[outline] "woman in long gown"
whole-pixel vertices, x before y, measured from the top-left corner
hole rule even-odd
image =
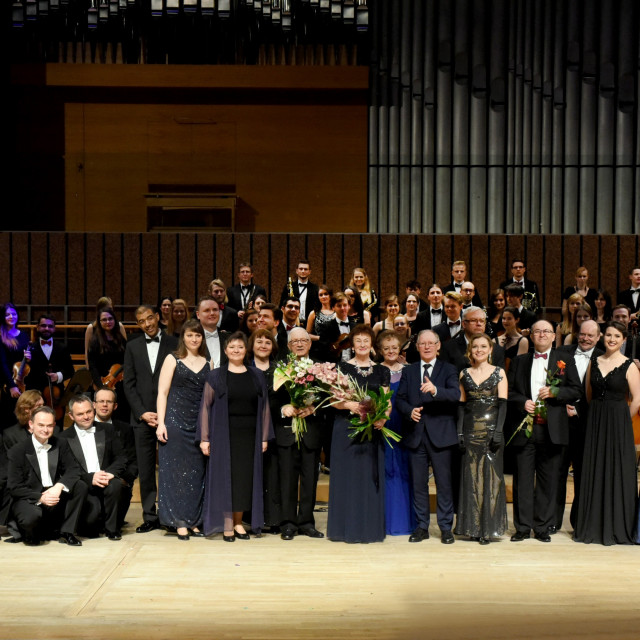
[[[385,455],[385,511],[386,531],[387,535],[408,535],[416,528],[417,524],[412,505],[412,491],[409,464],[409,453],[400,443],[394,443],[393,447],[386,441],[384,447]],[[390,388],[394,395],[391,400],[392,408],[387,427],[400,435],[403,435],[403,418],[395,407],[395,394],[398,388],[404,365],[399,360],[401,344],[399,336],[394,332],[386,332],[379,334],[377,342],[377,351],[384,359],[382,364],[390,370]]]
[[[640,373],[631,360],[622,355],[621,348],[627,333],[625,326],[617,322],[610,322],[604,334],[605,353],[591,360],[586,375],[589,406],[585,438],[580,497],[574,540],[586,543],[596,542],[605,545],[634,543],[635,535],[635,517],[638,499],[635,446],[631,416],[636,414],[640,406]]]
[[[489,363],[494,343],[487,334],[481,334],[470,338],[466,354],[472,366],[463,370],[460,375],[461,402],[458,421],[458,436],[462,453],[460,489],[455,534],[469,536],[471,540],[486,544],[502,535],[507,528],[506,495],[502,461],[504,445],[503,433],[508,389],[507,379],[504,370]]]
[[[210,370],[206,357],[206,347],[203,328],[197,320],[189,320],[183,325],[176,353],[168,355],[163,363],[159,378],[157,405],[158,425],[156,432],[159,442],[158,509],[160,524],[177,529],[178,539],[188,540],[190,534],[201,537],[202,514],[206,460],[195,441],[197,423],[204,382]]]
[[[385,537],[385,462],[383,438],[376,431],[371,441],[350,437],[350,415],[359,413],[358,402],[347,401],[334,405],[338,410],[334,423],[331,450],[331,480],[329,490],[329,507],[327,533],[329,540],[353,543],[381,542]],[[377,392],[381,387],[388,389],[390,382],[389,368],[374,363],[371,359],[371,351],[374,339],[373,332],[369,326],[360,324],[351,331],[351,340],[355,353],[354,359],[337,364],[341,371],[353,377],[360,386]],[[382,419],[377,427],[382,427],[386,420]]]
[[[224,541],[233,542],[236,538],[248,540],[249,536],[242,523],[243,512],[251,511],[251,529],[259,535],[264,522],[263,507],[263,456],[273,432],[266,379],[262,371],[245,363],[247,344],[244,334],[238,331],[230,336],[225,346],[228,363],[210,372],[205,383],[198,421],[197,440],[204,455],[208,457],[203,518],[205,535],[222,532]]]

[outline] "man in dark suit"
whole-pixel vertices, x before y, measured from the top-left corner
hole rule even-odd
[[[571,404],[581,396],[581,386],[574,360],[570,354],[552,350],[555,334],[552,324],[541,319],[532,326],[531,337],[536,352],[525,354],[513,359],[508,373],[509,389],[508,399],[519,421],[530,415],[533,420],[531,436],[527,439],[524,429],[514,435],[513,445],[516,449],[516,468],[513,487],[513,512],[516,531],[510,540],[516,542],[529,538],[532,528],[537,539],[543,542],[550,542],[549,527],[555,525],[556,500],[563,448],[569,444],[569,429],[566,405]],[[551,385],[551,376],[558,381],[558,385]]]
[[[630,310],[631,313],[630,320],[637,320],[640,316],[640,266],[633,266],[629,272],[630,288],[619,292],[617,296],[617,304],[625,304]]]
[[[239,318],[242,318],[250,300],[255,296],[260,295],[266,296],[266,291],[262,286],[258,285],[253,282],[253,272],[251,263],[244,262],[239,265],[238,274],[239,283],[228,288],[227,291],[227,297],[229,306],[237,310]]]
[[[25,385],[27,389],[35,389],[41,392],[49,388],[50,383],[58,388],[62,393],[63,389],[63,381],[71,378],[74,373],[73,363],[68,350],[60,341],[52,339],[56,328],[56,321],[51,315],[43,314],[39,317],[36,330],[37,338],[31,350],[30,373],[25,379]]]
[[[465,261],[457,260],[452,265],[452,272],[451,270],[452,282],[443,289],[443,293],[454,292],[462,295],[462,288],[464,283],[468,277],[467,267]],[[482,308],[483,306],[480,296],[475,291],[475,286],[474,289],[474,293],[470,302],[471,304]]]
[[[331,304],[336,317],[321,326],[317,350],[316,352],[320,360],[331,362],[337,362],[350,359],[352,354],[350,342],[348,336],[356,323],[356,319],[348,317],[349,305],[349,301],[346,295],[342,293],[338,293],[333,296]]]
[[[518,327],[523,335],[528,336],[531,326],[537,321],[537,316],[532,312],[524,308],[523,304],[524,290],[521,285],[513,284],[509,284],[504,288],[507,305],[518,309],[520,315]]]
[[[451,291],[444,294],[444,305],[445,319],[440,324],[432,326],[432,330],[436,333],[443,344],[459,334],[462,330],[462,322],[461,318],[462,306],[462,298],[460,294]]]
[[[569,444],[563,451],[560,469],[556,508],[555,523],[549,528],[549,533],[553,534],[562,527],[566,500],[566,486],[569,467],[573,465],[574,497],[570,513],[570,522],[574,529],[577,516],[581,485],[582,460],[583,456],[588,405],[586,394],[586,373],[591,357],[597,357],[605,352],[596,346],[600,338],[600,330],[596,321],[586,320],[580,326],[577,343],[563,346],[558,349],[558,354],[565,353],[570,354],[574,358],[579,378],[581,382],[581,396],[566,407],[569,418]]]
[[[484,310],[474,306],[471,306],[464,310],[462,317],[462,326],[463,330],[445,344],[444,344],[440,354],[441,359],[454,365],[459,373],[464,369],[469,367],[470,363],[466,355],[467,347],[470,339],[475,335],[481,334],[486,332],[486,315]],[[505,369],[505,357],[504,350],[501,346],[496,344],[493,348],[491,359],[491,364]]]
[[[178,339],[160,330],[159,317],[151,305],[142,305],[136,311],[136,320],[144,335],[137,339],[128,340],[124,360],[124,392],[131,408],[131,422],[134,426],[134,432],[139,473],[140,491],[144,522],[135,530],[140,533],[151,531],[159,526],[156,505],[157,486],[156,481],[157,419],[156,406],[159,374],[165,357],[177,349]]]
[[[217,323],[218,330],[231,333],[237,330],[239,326],[239,320],[238,311],[227,302],[226,284],[220,279],[214,279],[209,286],[209,295],[217,302],[219,309],[219,315]]]
[[[315,413],[313,405],[302,409],[295,408],[290,402],[289,395],[282,386],[278,391],[278,398],[281,405],[281,414],[273,416],[277,448],[280,479],[282,519],[280,526],[282,540],[291,540],[298,533],[314,538],[321,538],[325,535],[315,528],[314,510],[320,458],[320,452],[325,424],[324,411]],[[289,349],[299,359],[308,357],[311,345],[310,335],[304,329],[297,327],[290,331],[288,338]],[[291,424],[293,417],[306,419],[306,431],[297,443]]]
[[[308,280],[311,273],[310,264],[307,259],[303,259],[298,262],[296,270],[297,279],[291,279],[289,283],[284,286],[281,293],[279,306],[284,307],[287,297],[293,297],[299,300],[301,305],[301,309],[299,314],[301,326],[306,326],[306,320],[309,316],[311,311],[320,309],[320,304],[318,296],[319,290],[318,285]]]
[[[12,498],[12,511],[25,544],[31,545],[60,536],[59,542],[74,546],[81,546],[81,542],[74,536],[86,495],[86,486],[77,484],[81,471],[70,450],[66,440],[52,436],[55,425],[55,413],[50,407],[38,407],[33,412],[29,423],[32,431],[32,437],[15,445],[8,453],[8,489]]]
[[[225,344],[230,334],[227,332],[219,329],[219,303],[211,296],[204,296],[199,301],[196,310],[196,316],[203,328],[205,333],[205,339],[207,350],[206,357],[211,363],[211,368],[217,368],[228,361],[224,351]]]
[[[122,485],[119,503],[118,530],[122,528],[131,501],[134,482],[138,475],[138,468],[135,445],[134,428],[128,423],[113,419],[113,413],[117,407],[117,395],[114,389],[105,387],[95,392],[94,397],[95,422],[112,425],[126,459],[126,465],[119,477]]]
[[[409,542],[418,542],[429,537],[429,462],[433,469],[437,490],[437,519],[441,534],[441,541],[447,545],[455,541],[452,533],[454,509],[452,470],[452,456],[458,441],[456,429],[457,408],[460,397],[458,375],[454,366],[436,359],[441,342],[435,332],[428,330],[418,334],[417,347],[421,360],[404,368],[396,397],[396,405],[399,411],[408,421],[402,444],[409,450],[413,490],[413,503],[418,525],[409,538]]]
[[[270,302],[264,304],[260,309],[258,323],[259,328],[268,330],[276,341],[278,348],[277,361],[285,359],[288,353],[288,343],[286,330],[283,334],[280,329],[282,322],[282,312],[275,304]]]
[[[82,472],[77,484],[86,486],[84,506],[81,513],[79,527],[91,537],[97,537],[103,526],[108,539],[116,541],[121,540],[121,534],[118,527],[119,501],[122,488],[120,476],[126,465],[126,458],[112,426],[94,423],[95,412],[91,401],[87,396],[79,395],[71,398],[68,404],[69,415],[73,422],[72,426],[65,430],[60,437],[66,439],[73,454]]]
[[[512,284],[516,284],[522,287],[523,291],[523,297],[535,303],[537,308],[542,307],[542,300],[539,291],[538,286],[535,281],[530,280],[525,277],[526,267],[523,260],[516,258],[511,261],[511,266],[512,278],[501,283],[500,288],[506,291],[506,287]]]
[[[634,364],[640,369],[640,340],[637,335],[634,335],[629,331],[631,323],[631,310],[625,304],[617,304],[612,311],[612,321],[618,322],[622,324],[628,332],[622,346],[621,351],[625,356],[633,360]],[[601,346],[604,347],[601,340]]]
[[[417,335],[420,331],[432,328],[445,321],[446,317],[443,305],[443,293],[442,289],[438,284],[434,283],[430,287],[428,291],[428,304],[425,309],[420,311],[412,326],[412,335]]]

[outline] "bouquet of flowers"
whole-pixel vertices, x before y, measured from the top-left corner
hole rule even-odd
[[[547,406],[545,400],[537,399],[535,404],[535,408],[533,414],[527,414],[523,420],[518,426],[505,446],[509,444],[514,437],[518,433],[524,428],[525,437],[530,438],[532,433],[533,424],[543,424],[547,422]],[[556,371],[552,372],[547,371],[546,380],[546,384],[550,389],[551,397],[556,397],[558,393],[558,389],[565,373],[566,363],[562,360],[558,360]]]
[[[274,373],[274,390],[278,390],[283,384],[289,394],[291,405],[298,410],[315,405],[314,411],[330,401],[330,390],[335,387],[340,388],[340,378],[345,376],[336,369],[334,364],[326,363],[314,363],[310,358],[299,358],[290,352],[287,361],[279,363]],[[301,437],[307,431],[306,419],[295,415],[292,420],[292,429],[299,447]]]

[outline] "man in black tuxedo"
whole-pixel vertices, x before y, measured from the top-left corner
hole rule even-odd
[[[285,359],[288,353],[288,336],[291,330],[300,325],[300,314],[301,304],[299,299],[294,296],[285,296],[285,300],[280,309],[282,320],[277,327],[277,334],[276,338],[279,348],[279,359]],[[267,305],[263,305],[262,310]],[[287,345],[286,350],[283,346]]]
[[[523,307],[524,290],[521,285],[513,284],[509,284],[504,288],[506,300],[506,306],[511,306],[518,309],[520,315],[518,327],[523,335],[528,336],[532,325],[536,322],[537,317],[534,313]]]
[[[268,330],[276,341],[278,348],[277,361],[285,359],[288,353],[288,343],[286,330],[284,333],[280,329],[282,321],[282,312],[275,304],[270,302],[264,304],[260,309],[258,323],[259,328]]]
[[[217,302],[219,310],[217,325],[218,330],[231,333],[237,330],[239,326],[239,318],[237,310],[227,303],[227,295],[225,283],[220,279],[214,279],[209,286],[209,295]]]
[[[443,292],[441,287],[437,284],[433,282],[428,291],[428,304],[424,310],[420,310],[412,326],[412,335],[417,335],[421,330],[431,329],[446,320],[443,304]]]
[[[452,272],[451,270],[452,282],[443,289],[443,293],[454,292],[462,295],[462,288],[468,276],[466,262],[458,260],[452,264]],[[481,308],[483,307],[483,305],[480,297],[475,290],[474,286],[474,293],[471,299],[470,303]]]
[[[460,397],[460,390],[457,371],[453,365],[436,359],[441,343],[435,331],[427,330],[418,334],[417,347],[421,360],[404,368],[396,397],[397,410],[408,420],[402,444],[409,450],[413,490],[413,503],[418,525],[409,538],[409,542],[418,542],[429,537],[429,462],[433,469],[437,490],[437,519],[441,534],[441,543],[450,544],[455,541],[452,533],[454,508],[452,469],[453,452],[458,442],[456,427],[457,408]]]
[[[536,352],[518,356],[512,360],[508,374],[509,390],[508,399],[519,421],[531,414],[534,421],[530,438],[526,437],[524,428],[513,437],[513,445],[516,449],[516,468],[513,487],[513,512],[516,531],[510,540],[516,542],[529,538],[532,528],[536,539],[545,542],[550,542],[549,528],[555,525],[557,492],[563,448],[569,444],[569,429],[566,405],[575,402],[581,395],[581,387],[573,356],[551,349],[556,335],[550,322],[541,319],[532,326],[531,337]],[[555,387],[549,383],[549,375],[553,375],[560,383]],[[536,407],[541,405],[547,412],[536,415]]]
[[[27,389],[35,389],[41,392],[48,388],[50,383],[63,392],[63,381],[71,378],[74,373],[74,366],[68,350],[60,341],[52,339],[56,328],[56,321],[51,315],[43,314],[39,316],[36,330],[37,338],[31,350],[30,373],[25,379],[25,385]]]
[[[239,283],[228,288],[227,291],[227,297],[229,306],[237,310],[239,319],[242,318],[250,300],[255,296],[260,295],[266,296],[266,291],[262,286],[258,285],[253,282],[253,272],[251,263],[244,262],[239,265],[238,274]]]
[[[630,288],[619,292],[617,296],[617,304],[625,304],[630,310],[631,313],[630,320],[637,320],[640,316],[640,266],[633,266],[629,272]]]
[[[138,468],[133,427],[127,423],[113,419],[113,413],[117,407],[117,395],[115,389],[104,387],[95,392],[94,397],[95,422],[112,425],[126,459],[126,465],[119,477],[122,485],[119,503],[118,530],[123,526],[131,501],[134,482],[138,475]]]
[[[119,503],[122,487],[120,476],[126,465],[126,458],[119,441],[112,426],[94,423],[95,413],[92,402],[87,396],[78,395],[71,398],[68,404],[69,415],[73,422],[72,426],[65,430],[60,437],[66,439],[73,454],[82,472],[77,484],[86,486],[84,506],[81,513],[79,527],[91,537],[97,537],[104,526],[105,533],[108,538],[115,541],[121,540],[121,534],[118,527]]]
[[[570,354],[574,358],[578,375],[581,382],[581,396],[566,407],[569,418],[569,444],[563,451],[559,477],[555,521],[548,533],[553,534],[562,527],[566,500],[566,486],[569,467],[573,465],[574,491],[574,497],[570,513],[570,522],[574,529],[577,516],[581,485],[581,476],[588,406],[586,395],[586,373],[591,358],[600,356],[605,352],[597,346],[600,336],[600,331],[598,323],[592,320],[586,320],[580,326],[577,343],[563,346],[558,349],[558,354],[565,353]]]
[[[338,362],[341,360],[349,360],[352,356],[352,351],[348,337],[356,322],[355,318],[348,316],[349,306],[349,301],[346,295],[342,293],[336,293],[331,300],[331,305],[336,317],[321,326],[317,350],[318,358],[323,361],[334,362]]]
[[[459,373],[464,369],[469,367],[470,363],[466,355],[467,347],[470,339],[475,335],[481,334],[486,332],[486,315],[483,309],[473,306],[464,310],[462,316],[462,331],[443,345],[440,355],[441,359],[454,365]],[[505,369],[505,357],[504,350],[501,346],[496,344],[493,348],[491,359],[491,364]]]
[[[55,412],[49,407],[37,407],[33,412],[29,423],[33,436],[15,445],[8,453],[8,489],[13,500],[11,509],[24,542],[28,545],[39,544],[41,540],[53,539],[59,535],[59,542],[73,546],[81,546],[81,542],[75,536],[80,515],[86,495],[86,485],[78,485],[81,470],[73,456],[66,440],[52,436],[55,425]]]
[[[139,473],[140,493],[144,522],[135,530],[140,534],[159,527],[156,505],[157,486],[156,481],[157,419],[156,406],[159,374],[164,360],[169,354],[177,349],[178,339],[162,331],[159,326],[159,316],[151,305],[142,305],[136,311],[137,324],[142,330],[143,336],[129,340],[126,347],[124,361],[124,390],[131,409],[131,423],[133,424]]]
[[[318,285],[308,280],[311,273],[310,264],[307,259],[303,259],[298,262],[296,270],[297,278],[284,286],[281,293],[279,306],[282,308],[286,303],[287,297],[294,297],[300,301],[301,308],[299,316],[301,325],[305,326],[311,311],[320,309],[320,304],[318,296],[319,290]]]
[[[617,304],[612,311],[612,321],[618,322],[624,325],[628,332],[622,346],[621,351],[625,356],[633,360],[634,364],[640,369],[640,338],[636,335],[632,335],[629,331],[631,323],[631,310],[625,304]]]
[[[212,369],[217,368],[228,361],[224,351],[225,344],[230,334],[223,330],[219,329],[219,303],[211,296],[205,296],[199,300],[196,310],[196,315],[204,330],[207,350],[206,358],[210,361]]]
[[[526,267],[523,260],[516,258],[511,261],[511,266],[512,278],[501,283],[499,287],[505,291],[507,286],[514,284],[521,286],[523,290],[523,296],[535,302],[538,309],[542,306],[542,302],[537,283],[526,278]]]
[[[432,330],[436,333],[443,344],[455,337],[462,331],[462,321],[461,317],[462,309],[462,298],[460,294],[451,291],[444,294],[444,301],[443,306],[446,318],[440,324],[432,326]]]
[[[282,519],[280,526],[282,540],[292,540],[297,533],[314,538],[323,538],[324,534],[315,528],[314,510],[323,432],[325,427],[325,419],[323,410],[316,414],[313,405],[299,410],[290,404],[289,396],[283,386],[278,391],[278,398],[281,405],[280,416],[274,416],[274,428],[277,447],[280,479]],[[299,359],[308,357],[311,346],[311,339],[306,330],[298,327],[290,331],[288,338],[289,349]],[[307,429],[298,443],[292,429],[291,420],[295,417],[305,418]]]

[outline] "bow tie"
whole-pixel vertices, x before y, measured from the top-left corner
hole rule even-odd
[[[241,285],[242,290],[245,291],[249,290],[251,287],[251,285]]]
[[[41,339],[40,341],[40,345],[43,346],[52,346],[52,339],[48,339],[48,340]]]
[[[205,330],[205,340],[209,339],[210,338],[217,338],[218,336],[218,335],[217,331],[213,332],[209,332]]]
[[[288,332],[295,328],[295,325],[290,325],[286,324],[285,327],[286,327],[286,331]]]
[[[460,320],[453,322],[450,321],[448,322],[448,326],[459,326],[460,324]]]
[[[431,314],[437,314],[441,315],[442,311],[442,309],[433,309],[432,307],[431,312]]]
[[[591,350],[587,352],[579,349],[578,348],[575,352],[575,356],[578,356],[583,357],[589,359],[590,357]]]
[[[462,283],[457,283],[453,282],[454,286],[456,289],[460,289],[462,285]]]
[[[631,292],[633,293],[640,292],[640,288],[631,288]]]
[[[88,434],[94,434],[96,429],[95,430],[95,426],[93,426],[86,429],[83,429],[79,428],[80,430],[79,432],[82,437],[86,436]]]
[[[347,321],[340,321],[339,324],[341,326],[349,327],[349,322]]]
[[[547,358],[547,353],[535,353],[534,355],[534,359],[542,358],[542,359],[546,360]]]
[[[146,338],[146,342],[147,344],[154,343],[154,342],[159,344],[160,340],[159,336],[157,336],[153,338]]]
[[[43,451],[48,452],[50,449],[52,445],[48,443],[44,444],[39,444],[35,446],[35,450],[37,454]]]

